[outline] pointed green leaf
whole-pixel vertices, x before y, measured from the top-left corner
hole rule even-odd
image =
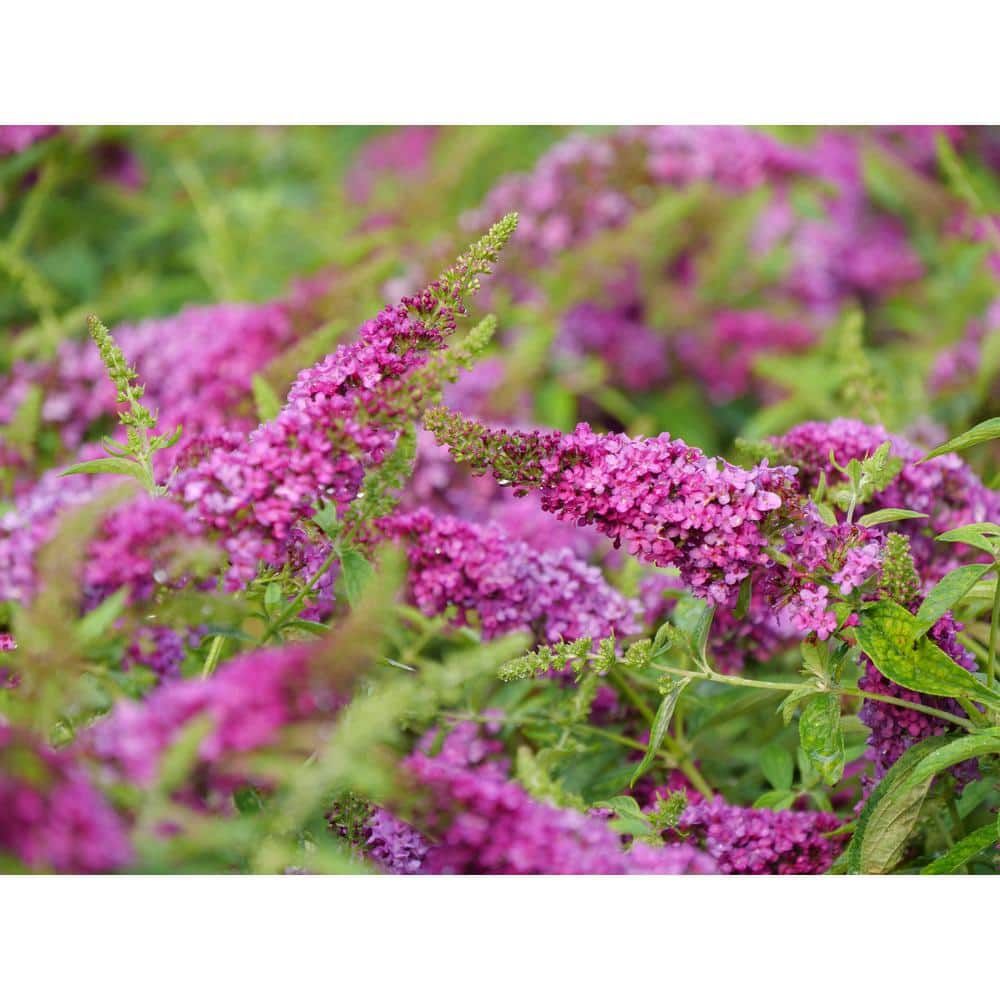
[[[774,811],[782,811],[790,809],[798,795],[794,792],[779,788],[770,790],[761,794],[753,803],[753,809],[768,809]]]
[[[651,765],[662,743],[667,731],[674,711],[681,694],[688,683],[687,679],[682,679],[674,682],[664,696],[656,713],[651,727],[649,740],[645,754],[642,760],[633,772],[630,781],[630,787],[646,772]]]
[[[935,875],[950,874],[984,851],[997,845],[998,839],[997,823],[991,820],[988,824],[974,831],[962,839],[943,855],[925,867],[920,874]]]
[[[269,382],[261,375],[257,373],[252,376],[252,391],[258,416],[261,422],[265,423],[274,419],[282,409],[282,403]]]
[[[110,474],[125,475],[145,482],[145,477],[141,466],[130,459],[116,458],[109,457],[82,462],[72,465],[60,472],[60,476],[67,476],[73,474]]]
[[[97,607],[84,616],[77,624],[77,633],[82,643],[86,645],[100,638],[105,631],[122,613],[128,601],[129,587],[122,587],[106,599]]]
[[[809,760],[825,783],[832,786],[842,778],[845,760],[845,743],[841,723],[841,712],[839,696],[831,693],[821,693],[807,703],[800,717],[799,731],[801,745]]]
[[[845,852],[844,859],[846,871],[851,874],[882,874],[895,866],[917,821],[923,796],[902,801],[896,795],[921,761],[951,740],[947,735],[926,740],[911,747],[903,754],[871,793],[858,819],[854,834]]]
[[[760,762],[761,770],[768,782],[777,790],[790,790],[794,776],[794,762],[790,753],[782,746],[772,743],[764,747],[760,754]]]
[[[375,573],[371,564],[359,550],[353,548],[345,547],[340,552],[341,576],[345,594],[349,603],[353,607],[357,606],[363,592]]]
[[[887,508],[864,515],[857,520],[861,526],[869,527],[901,520],[928,517],[926,514],[911,510],[898,508]]]
[[[981,522],[956,528],[937,536],[935,540],[938,541],[967,544],[993,555],[1000,549],[1000,527],[990,522]]]
[[[925,634],[945,612],[954,607],[985,574],[994,568],[989,564],[971,564],[961,566],[947,574],[930,591],[920,606],[916,614],[917,628],[915,638]]]
[[[948,452],[961,451],[993,439],[1000,438],[1000,417],[994,417],[984,421],[967,431],[958,435],[927,453],[917,464],[924,462]]]
[[[859,644],[878,670],[887,678],[912,691],[945,697],[962,697],[1000,708],[1000,696],[977,680],[923,634],[914,641],[919,629],[916,617],[893,601],[880,601],[862,612],[856,631]]]

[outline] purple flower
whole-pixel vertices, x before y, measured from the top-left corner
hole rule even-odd
[[[720,873],[746,875],[779,874],[821,874],[827,871],[844,844],[845,837],[832,838],[828,835],[843,824],[837,816],[830,813],[807,811],[775,811],[730,805],[719,796],[708,801],[692,791],[688,798],[694,800],[683,813],[676,829],[678,834],[692,839],[716,862]]]
[[[568,549],[537,551],[494,524],[474,524],[424,511],[390,517],[381,526],[388,536],[406,540],[409,559],[409,588],[415,605],[427,615],[437,615],[454,606],[461,624],[474,612],[485,639],[522,629],[535,632],[545,642],[633,634],[638,607],[608,585],[598,568],[585,564]]]
[[[310,681],[308,643],[261,650],[240,656],[207,678],[170,681],[161,685],[141,703],[118,701],[111,714],[91,728],[84,737],[89,751],[102,762],[114,777],[147,786],[155,780],[162,756],[189,722],[203,715],[211,720],[211,730],[201,739],[197,755],[200,764],[211,771],[214,783],[228,789],[245,777],[239,764],[227,766],[227,757],[262,748],[277,740],[286,725],[320,714],[332,713],[340,704],[339,697]]]
[[[11,854],[29,869],[62,873],[97,873],[114,871],[129,864],[132,853],[123,821],[90,782],[69,750],[55,751],[41,744],[29,733],[15,729],[0,721],[0,851]]]
[[[365,825],[365,854],[388,874],[407,875],[419,873],[430,846],[419,832],[384,809],[376,808]]]
[[[655,847],[640,843],[624,852],[620,838],[602,819],[534,800],[523,787],[507,778],[505,761],[494,759],[502,745],[479,733],[475,724],[463,723],[448,734],[436,756],[428,755],[429,740],[406,760],[408,771],[427,796],[426,827],[436,832],[420,871],[431,874],[708,874],[717,870],[710,858],[690,845]]]

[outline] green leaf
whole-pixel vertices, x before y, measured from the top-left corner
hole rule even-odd
[[[981,443],[1000,437],[1000,417],[994,417],[984,421],[967,431],[938,446],[926,454],[917,464],[924,462],[948,452],[962,451]]]
[[[790,790],[794,776],[794,762],[790,753],[778,744],[771,743],[764,747],[760,754],[760,764],[762,773],[775,790]]]
[[[261,374],[257,373],[252,376],[252,391],[258,416],[261,422],[265,423],[274,419],[282,409],[281,401],[268,381]]]
[[[1000,697],[976,679],[924,635],[913,641],[919,630],[916,617],[894,602],[883,600],[862,611],[856,631],[859,645],[885,677],[910,690],[943,697],[962,697],[1000,708]]]
[[[831,693],[822,693],[810,700],[801,714],[799,728],[801,745],[809,760],[825,783],[832,786],[842,778],[845,760],[845,743],[841,723],[840,697]]]
[[[901,520],[917,518],[927,518],[927,514],[911,510],[898,508],[887,508],[872,512],[859,518],[858,522],[861,526],[869,527]]]
[[[982,852],[997,844],[998,838],[997,822],[991,821],[986,825],[972,832],[957,843],[943,855],[923,868],[921,874],[928,875],[940,875],[952,873]]]
[[[145,476],[142,467],[130,459],[108,457],[74,464],[61,471],[59,476],[66,476],[74,474],[113,474],[130,476],[145,483]]]
[[[674,681],[664,696],[656,713],[651,727],[649,740],[645,754],[642,760],[633,772],[630,781],[630,788],[649,769],[664,739],[679,698],[688,682],[687,678]]]
[[[984,575],[994,568],[989,564],[972,564],[959,567],[945,575],[930,591],[920,606],[916,614],[917,628],[915,638],[923,635],[940,619],[943,614],[959,602]]]
[[[805,684],[792,690],[783,700],[778,707],[778,711],[782,714],[783,720],[787,725],[790,722],[798,702],[815,694],[818,690],[814,683]]]
[[[215,726],[215,720],[211,715],[199,714],[184,725],[177,737],[164,753],[158,769],[157,786],[160,792],[168,795],[179,787],[187,778],[196,764],[202,743]]]
[[[994,555],[1000,547],[1000,527],[990,522],[979,522],[954,529],[937,536],[935,540],[940,541],[967,544]]]
[[[761,794],[753,803],[753,809],[768,809],[774,811],[783,811],[788,809],[794,804],[797,793],[783,789],[772,789]]]
[[[340,523],[338,519],[336,508],[333,504],[324,503],[316,512],[313,517],[313,520],[329,538],[336,539],[339,531],[339,527]]]
[[[274,616],[281,606],[283,599],[283,593],[280,584],[275,581],[271,581],[265,589],[264,598],[264,606],[270,615]]]
[[[100,638],[106,630],[123,612],[128,602],[129,589],[126,585],[107,598],[97,607],[80,619],[76,626],[78,635],[82,643],[86,645]]]
[[[844,854],[846,871],[851,874],[881,874],[895,867],[916,824],[924,795],[903,797],[899,792],[921,761],[951,740],[947,735],[926,740],[911,747],[902,755],[872,792],[858,819],[854,834]]]
[[[350,605],[356,607],[364,590],[374,575],[374,570],[371,564],[361,552],[355,548],[345,547],[340,551],[341,576],[345,594]]]
[[[928,739],[909,749],[897,762],[872,794],[859,819],[855,836],[848,849],[849,871],[876,874],[892,870],[898,863],[919,817],[920,811],[934,778],[942,771],[971,758],[1000,753],[1000,728],[992,728],[967,736],[952,738],[945,736]]]
[[[735,620],[741,620],[746,616],[749,606],[752,594],[752,578],[748,575],[741,583],[738,594],[737,602],[733,613]]]

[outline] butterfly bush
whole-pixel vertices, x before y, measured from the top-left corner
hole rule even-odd
[[[461,724],[446,736],[436,756],[421,748],[407,759],[407,768],[428,797],[426,824],[438,831],[420,869],[428,874],[712,874],[716,869],[711,859],[689,845],[656,847],[638,843],[626,853],[619,837],[601,819],[534,800],[519,784],[508,779],[504,763],[493,758],[503,746],[480,732],[474,724]]]
[[[0,302],[10,341],[0,353],[0,870],[68,873],[133,871],[374,872],[386,874],[796,874],[989,867],[988,851],[962,852],[995,823],[990,750],[954,764],[968,734],[988,745],[996,720],[994,579],[1000,505],[991,435],[923,460],[952,431],[988,419],[995,376],[997,139],[980,128],[950,126],[790,129],[653,126],[536,132],[529,154],[514,130],[476,132],[474,148],[439,126],[385,130],[356,142],[350,167],[313,180],[330,134],[298,133],[258,175],[226,150],[249,148],[236,132],[209,158],[182,129],[170,137],[192,172],[187,199],[161,203],[176,187],[151,134],[95,130],[82,156],[73,128],[0,126],[0,216],[16,236],[3,250],[12,285]],[[951,753],[920,808],[898,798],[900,769],[940,743]],[[916,615],[939,602],[921,645],[884,630],[888,653],[869,640],[879,610]],[[433,282],[457,226],[491,230]],[[109,333],[93,318],[90,343],[77,335],[82,301],[127,317]],[[87,265],[65,267],[66,226],[86,237]],[[485,274],[493,316],[476,325],[467,312]],[[305,276],[274,285],[267,252]],[[163,221],[148,232],[131,218],[147,202]],[[225,248],[238,223],[246,252]],[[964,526],[966,545],[937,537]]]
[[[580,424],[572,434],[494,431],[439,411],[433,415],[432,426],[457,457],[468,458],[480,472],[492,467],[499,480],[520,490],[538,489],[542,509],[561,519],[594,527],[642,561],[680,570],[681,580],[697,595],[725,605],[733,600],[740,584],[756,567],[770,564],[768,534],[794,496],[794,469],[769,466],[766,460],[750,471],[710,457],[665,433],[653,438],[631,439],[623,434],[595,434],[587,424]],[[508,462],[513,478],[506,478]]]
[[[985,486],[958,455],[943,455],[928,462],[917,464],[924,452],[901,436],[891,434],[882,427],[840,417],[827,423],[811,422],[800,425],[771,441],[784,459],[795,465],[804,488],[813,489],[822,474],[831,483],[843,478],[830,459],[843,469],[851,459],[860,459],[872,454],[886,441],[891,442],[891,456],[902,462],[899,473],[887,487],[878,494],[878,506],[911,510],[927,515],[926,520],[904,521],[895,529],[908,534],[920,572],[933,580],[950,568],[947,557],[933,541],[934,536],[971,522],[997,519],[1000,514],[1000,495]],[[856,510],[862,515],[875,507],[862,503]]]
[[[521,629],[534,630],[543,641],[630,634],[636,631],[635,618],[638,608],[606,583],[599,569],[583,562],[567,549],[538,552],[494,524],[476,525],[424,511],[392,517],[381,526],[389,537],[406,540],[410,568],[408,582],[413,603],[427,615],[437,615],[454,606],[463,625],[473,612],[485,638]]]
[[[354,344],[345,345],[297,377],[279,414],[238,443],[231,439],[179,474],[174,493],[194,508],[201,523],[220,534],[230,561],[228,580],[234,588],[254,577],[258,563],[282,564],[293,527],[314,514],[324,501],[342,513],[358,493],[367,467],[379,465],[394,445],[397,433],[422,395],[420,385],[406,380],[427,364],[429,353],[442,349],[447,336],[455,330],[456,315],[465,312],[464,296],[476,288],[479,274],[488,272],[513,227],[513,220],[504,220],[440,281],[414,296],[406,297],[363,325]]]
[[[341,703],[335,695],[310,681],[308,646],[289,646],[250,653],[230,662],[210,677],[179,680],[164,684],[142,702],[118,702],[113,712],[87,732],[88,748],[109,777],[149,786],[156,778],[164,755],[190,723],[203,717],[212,725],[197,745],[197,760],[216,787],[230,788],[239,783],[239,766],[227,771],[227,757],[268,746],[287,725],[333,711]]]
[[[132,854],[125,823],[91,781],[80,763],[71,752],[51,750],[31,734],[8,725],[0,719],[0,852],[10,853],[28,868],[63,873],[100,873],[129,865]]]

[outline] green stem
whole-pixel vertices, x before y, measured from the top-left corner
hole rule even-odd
[[[339,555],[337,548],[333,547],[330,553],[310,579],[303,585],[281,615],[271,623],[260,640],[259,645],[263,645],[271,638],[278,634],[289,622],[295,618],[308,596],[337,559]]]
[[[834,694],[846,695],[893,704],[939,718],[954,725],[974,732],[977,727],[969,720],[945,711],[892,696],[872,693],[855,688],[836,688],[829,691]],[[800,688],[802,684],[761,681],[737,676],[720,674],[713,671],[709,673],[687,671],[672,667],[656,666],[659,670],[677,676],[711,681],[728,685],[789,692]]]
[[[202,670],[202,677],[206,678],[212,674],[220,661],[226,638],[224,635],[216,635],[213,639]]]
[[[987,665],[987,685],[992,689],[995,683],[998,633],[1000,629],[1000,572],[995,582],[994,596],[990,629]]]

